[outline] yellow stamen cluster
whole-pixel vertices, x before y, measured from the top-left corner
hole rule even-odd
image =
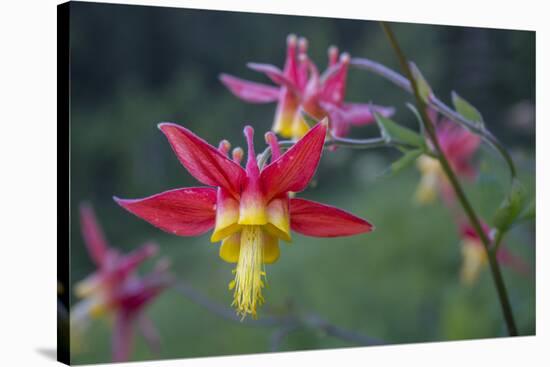
[[[242,230],[239,257],[235,273],[236,273],[235,280],[230,284],[230,288],[234,288],[234,300],[232,305],[236,307],[238,314],[244,319],[249,314],[256,318],[256,310],[264,301],[261,291],[264,286],[263,276],[265,279],[265,273],[262,269],[263,264],[264,234],[261,226],[255,225],[245,225]]]

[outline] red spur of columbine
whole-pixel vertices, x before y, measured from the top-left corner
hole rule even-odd
[[[469,180],[473,179],[477,172],[472,164],[472,160],[479,147],[481,142],[481,138],[460,125],[446,119],[437,120],[437,112],[429,108],[428,113],[430,119],[435,125],[437,137],[441,148],[457,176]],[[449,181],[438,160],[423,154],[417,161],[417,166],[421,174],[421,180],[418,186],[415,196],[415,200],[420,204],[426,204],[434,201],[439,191],[446,203],[451,203],[454,198],[454,191]]]
[[[249,103],[264,103],[277,102],[276,113],[272,130],[285,138],[299,139],[309,130],[309,126],[301,115],[301,109],[319,121],[326,116],[330,121],[330,129],[333,136],[340,137],[345,136],[352,126],[359,126],[369,124],[374,121],[373,111],[387,117],[393,114],[395,108],[378,106],[370,104],[352,103],[344,102],[350,57],[346,52],[340,55],[338,50],[334,45],[328,49],[328,66],[321,76],[316,66],[307,56],[307,41],[304,37],[299,39],[294,35],[288,35],[287,41],[286,59],[283,70],[270,64],[250,63],[246,65],[251,69],[265,74],[277,85],[276,87],[255,82],[248,81],[226,74],[220,74],[220,80],[236,96]]]
[[[83,280],[77,283],[75,287],[75,292],[77,296],[83,299],[72,308],[71,319],[73,330],[78,338],[90,317],[97,317],[109,314],[114,316],[114,326],[112,342],[113,361],[128,361],[131,349],[133,329],[134,323],[138,326],[143,336],[153,351],[157,351],[159,346],[158,334],[151,320],[143,313],[144,307],[157,297],[171,282],[170,277],[167,271],[168,263],[164,260],[159,261],[153,271],[143,276],[138,276],[136,272],[139,265],[157,253],[157,246],[151,243],[145,244],[137,250],[125,255],[108,246],[102,231],[90,206],[82,203],[80,210],[82,235],[89,255],[97,267],[96,271]]]
[[[221,242],[219,256],[228,263],[236,263],[235,278],[229,285],[234,291],[233,305],[241,317],[248,315],[256,316],[258,307],[263,303],[262,291],[265,276],[264,265],[276,262],[280,255],[279,240],[291,241],[291,229],[307,236],[324,237],[348,236],[372,231],[371,223],[342,210],[305,199],[290,198],[289,192],[299,192],[305,189],[315,172],[322,152],[327,130],[325,125],[319,123],[282,155],[275,136],[271,131],[265,135],[272,152],[271,163],[263,167],[259,167],[253,143],[253,129],[248,125],[244,130],[248,148],[248,158],[244,170],[240,164],[244,151],[239,148],[233,149],[233,159],[228,159],[229,143],[222,140],[218,150],[184,127],[171,123],[161,123],[158,128],[165,134],[180,162],[199,182],[212,187],[196,187],[171,190],[142,199],[126,200],[115,198],[118,203],[132,213],[164,231],[182,236],[193,236],[202,234],[212,229],[211,242]]]

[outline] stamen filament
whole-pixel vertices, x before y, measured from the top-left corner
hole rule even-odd
[[[265,273],[262,268],[263,262],[263,253],[264,235],[261,226],[253,225],[244,225],[241,234],[241,244],[239,258],[235,272],[236,276],[233,284],[234,288],[234,300],[232,305],[236,307],[238,313],[243,319],[250,313],[255,319],[257,307],[263,304],[264,300],[261,291],[264,286],[263,276],[265,279]]]

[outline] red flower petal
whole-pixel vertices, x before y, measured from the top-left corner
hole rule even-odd
[[[285,153],[266,167],[261,173],[261,178],[267,201],[274,197],[289,191],[298,192],[304,190],[313,176],[318,166],[326,135],[326,127],[322,124],[318,124],[313,128]]]
[[[349,62],[350,59],[348,53],[342,53],[340,59],[340,61],[335,65],[328,68],[321,78],[323,86],[322,95],[323,99],[336,104],[341,104],[345,96],[346,84]]]
[[[290,200],[290,210],[291,228],[295,231],[308,236],[321,237],[329,237],[348,236],[363,233],[370,232],[375,228],[369,222],[345,211],[334,207],[303,199],[294,198]]]
[[[341,108],[342,112],[342,116],[345,123],[353,125],[358,126],[366,125],[374,122],[374,117],[372,112],[376,112],[385,117],[389,117],[394,114],[395,110],[393,107],[387,107],[374,105],[355,103],[346,103]]]
[[[530,270],[530,266],[520,257],[511,252],[505,247],[500,247],[497,253],[497,260],[504,265],[509,267],[518,273],[525,276],[529,274]]]
[[[119,311],[116,315],[115,320],[112,337],[112,354],[113,362],[123,362],[128,361],[131,352],[133,332],[132,331],[132,317],[123,311]]]
[[[139,316],[138,323],[138,327],[141,334],[152,352],[156,354],[160,354],[160,337],[158,332],[155,326],[150,318],[147,315],[143,314]]]
[[[263,73],[271,79],[275,83],[282,86],[286,86],[288,88],[297,95],[299,94],[296,83],[289,79],[282,70],[275,66],[270,64],[254,63],[248,63],[247,66],[251,69],[258,72]]]
[[[131,273],[136,270],[138,266],[146,260],[155,255],[158,251],[158,245],[154,243],[150,242],[143,245],[139,248],[127,254],[122,257],[119,264],[117,264],[117,271],[123,277]]]
[[[216,189],[211,188],[184,188],[171,190],[142,199],[129,199],[129,200],[114,198],[117,203],[133,214],[141,218],[155,226],[167,232],[182,236],[192,236],[201,234],[214,227],[215,217]]]
[[[193,133],[189,130],[176,124],[170,123],[160,123],[159,128],[166,136],[179,160],[186,169],[198,180],[206,185],[215,186],[220,186],[226,189],[235,196],[238,197],[243,179],[245,178],[246,174],[242,167],[232,161],[222,154],[215,148]]]
[[[268,103],[276,101],[279,95],[279,88],[259,83],[248,81],[226,74],[220,74],[220,81],[236,96],[250,103]]]
[[[103,233],[97,221],[91,206],[87,204],[80,204],[80,212],[81,230],[88,252],[94,263],[100,267],[103,263],[108,250],[108,246]]]
[[[470,159],[478,148],[481,142],[481,138],[477,135],[460,126],[448,121],[438,124],[437,132],[440,143],[446,154],[452,159]]]

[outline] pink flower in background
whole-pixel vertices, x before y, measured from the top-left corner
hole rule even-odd
[[[242,149],[236,148],[233,152],[233,159],[228,159],[229,143],[222,140],[218,150],[185,128],[172,123],[161,123],[158,127],[166,136],[180,162],[197,180],[211,187],[196,187],[171,190],[142,199],[126,200],[115,198],[118,203],[130,212],[167,232],[182,236],[194,236],[202,234],[212,229],[211,242],[221,242],[219,253],[222,259],[230,263],[236,263],[235,280],[230,283],[230,288],[234,290],[234,306],[243,318],[249,314],[256,316],[258,307],[263,303],[262,289],[264,285],[265,271],[264,265],[276,262],[280,255],[279,240],[291,241],[290,229],[308,236],[324,237],[348,236],[372,231],[373,227],[370,223],[343,210],[308,200],[289,197],[289,192],[299,192],[305,189],[317,169],[326,136],[326,127],[319,123],[282,155],[275,136],[272,132],[266,134],[266,139],[272,150],[271,163],[264,167],[259,167],[253,143],[253,129],[248,125],[244,130],[248,148],[248,159],[244,170],[240,164],[243,154]]]
[[[308,124],[303,120],[300,110],[302,109],[313,117],[319,120],[325,117],[329,117],[331,133],[335,136],[341,137],[346,135],[351,127],[365,125],[374,122],[373,110],[388,118],[393,114],[394,108],[365,104],[344,102],[346,89],[346,81],[350,57],[347,53],[340,54],[336,47],[329,48],[328,55],[328,68],[320,75],[317,67],[309,58],[307,54],[307,41],[304,37],[297,40],[296,35],[288,35],[287,42],[286,60],[283,70],[268,64],[249,63],[248,67],[268,76],[277,86],[272,86],[240,79],[223,73],[220,77],[221,81],[233,94],[247,102],[254,103],[264,103],[277,102],[276,112],[272,130],[286,138],[299,139],[309,130]]]
[[[166,261],[160,261],[152,272],[144,276],[137,276],[136,270],[140,264],[157,253],[157,246],[153,244],[147,244],[128,254],[122,254],[108,245],[94,215],[92,208],[86,204],[82,204],[80,210],[82,234],[90,257],[98,269],[86,278],[75,285],[75,294],[83,299],[72,308],[71,317],[76,332],[81,331],[90,317],[97,317],[111,313],[114,317],[114,326],[112,342],[113,361],[127,361],[131,350],[133,325],[136,323],[148,344],[154,351],[158,350],[159,342],[158,335],[152,323],[143,312],[144,307],[160,294],[170,283]]]
[[[464,223],[460,226],[461,246],[463,261],[460,276],[463,283],[469,285],[473,284],[478,278],[481,270],[485,267],[488,261],[487,254],[482,242],[473,227],[469,224]],[[520,258],[512,253],[502,244],[501,244],[497,253],[497,261],[503,265],[507,266],[519,273],[525,275],[529,272],[529,266]],[[490,227],[486,224],[482,222],[485,233],[492,242],[493,236]]]
[[[435,125],[439,143],[452,168],[457,176],[471,181],[477,173],[476,170],[472,164],[472,160],[480,145],[481,141],[480,137],[461,126],[446,119],[437,120],[437,112],[432,110],[428,110],[428,114]],[[448,204],[454,200],[454,192],[451,185],[438,160],[423,154],[417,161],[417,166],[421,173],[421,181],[416,192],[415,197],[416,201],[422,204],[432,202],[436,198],[438,191]]]

